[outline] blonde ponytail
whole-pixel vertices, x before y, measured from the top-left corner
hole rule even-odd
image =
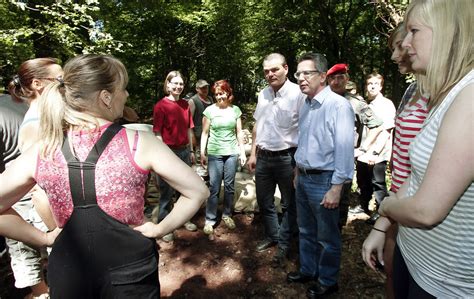
[[[89,54],[85,55],[79,55],[71,59],[65,64],[63,78],[58,79],[44,90],[40,102],[40,134],[41,142],[40,157],[52,160],[54,154],[62,145],[66,131],[75,128],[89,128],[94,127],[98,128],[99,124],[95,116],[97,112],[97,102],[99,91],[106,90],[113,94],[117,88],[125,89],[128,83],[128,75],[124,65],[117,59],[108,55],[100,55]]]
[[[55,82],[55,83],[48,85],[43,92],[39,102],[40,122],[40,136],[41,144],[40,157],[52,160],[53,152],[62,144],[65,130],[64,117],[66,107],[64,85],[59,82]]]

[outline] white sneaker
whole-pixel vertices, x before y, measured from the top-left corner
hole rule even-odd
[[[234,230],[236,226],[234,220],[229,216],[223,216],[222,219],[227,227],[228,228],[232,230],[233,228]]]
[[[213,226],[210,224],[206,224],[203,229],[203,232],[207,235],[211,235],[213,232]]]
[[[169,233],[163,236],[162,239],[164,241],[168,243],[174,241],[174,233],[172,232],[170,233]]]
[[[186,230],[194,232],[195,231],[197,231],[197,226],[193,223],[189,221],[185,223],[184,226]]]

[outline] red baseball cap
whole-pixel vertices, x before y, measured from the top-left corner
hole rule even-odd
[[[330,68],[327,72],[327,76],[334,75],[332,74],[347,73],[348,71],[348,66],[347,64],[339,63],[341,64],[336,64]]]

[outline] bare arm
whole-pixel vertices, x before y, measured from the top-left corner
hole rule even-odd
[[[190,156],[191,164],[195,164],[196,162],[195,154],[194,152],[193,141],[195,138],[195,136],[192,128],[188,128],[188,144],[190,152]]]
[[[160,132],[154,132],[155,135],[158,139],[159,140],[162,142],[163,142],[162,136]]]
[[[39,230],[32,225],[25,221],[18,213],[11,208],[1,213],[0,218],[0,235],[12,239],[28,244],[34,247],[39,248],[47,246],[52,246],[56,237],[60,230],[58,229],[53,233],[46,233]]]
[[[191,116],[194,117],[195,112],[196,108],[193,100],[191,99],[189,99],[188,101],[189,109],[190,107]]]
[[[252,130],[252,141],[251,154],[249,158],[247,163],[248,167],[251,172],[255,171],[256,163],[256,158],[257,160],[256,153],[256,141],[257,131],[256,133],[257,127],[257,122],[255,122],[255,123]]]
[[[386,144],[392,133],[392,129],[388,129],[390,130],[381,130],[376,139],[370,150],[375,152],[378,153],[382,152]]]
[[[22,153],[27,151],[29,147],[30,147],[35,144],[38,139],[39,133],[39,122],[35,121],[34,122],[30,122],[21,128],[18,139],[18,144],[19,148]]]
[[[36,247],[50,246],[54,241],[56,233],[52,234],[47,234],[37,229],[28,223],[13,210],[12,211],[11,206],[24,196],[36,183],[33,178],[37,162],[36,159],[38,151],[38,146],[33,146],[16,159],[0,176],[0,234],[9,238],[21,241]]]
[[[239,156],[240,160],[240,165],[245,165],[246,159],[245,149],[244,144],[244,138],[242,128],[242,122],[240,116],[237,120],[236,125],[236,134],[240,152]]]
[[[147,223],[134,229],[142,232],[145,236],[159,238],[181,226],[193,216],[207,198],[209,194],[209,190],[199,176],[187,165],[182,161],[164,144],[151,134],[146,132],[140,132],[140,137],[135,160],[139,166],[155,172],[173,188],[178,191],[181,195],[170,214],[162,221],[158,224]]]
[[[391,197],[384,200],[379,210],[382,215],[386,215],[404,225],[418,227],[425,227],[434,225],[442,221],[448,214],[468,186],[474,181],[474,162],[473,117],[472,94],[474,94],[474,85],[470,84],[462,91],[446,113],[440,127],[437,139],[423,180],[419,188],[413,196],[401,200]]]
[[[200,149],[201,161],[201,165],[206,165],[207,163],[207,146],[209,134],[210,126],[210,122],[208,118],[204,116],[203,117],[202,122],[203,126],[202,128]]]
[[[2,213],[11,207],[15,203],[31,190],[31,188],[35,185],[34,176],[37,160],[36,162],[37,146],[35,146],[18,157],[0,176],[0,213]]]
[[[386,217],[380,217],[376,222],[373,227],[375,227],[370,232],[369,236],[365,240],[362,247],[362,257],[364,261],[372,270],[376,270],[375,266],[377,259],[384,266],[383,254],[385,242],[386,235],[385,233],[391,225],[391,221]]]
[[[360,145],[358,149],[362,149],[366,151],[374,144],[377,139],[377,138],[382,131],[383,130],[382,126],[381,126],[370,129],[368,129],[367,134],[367,136]]]

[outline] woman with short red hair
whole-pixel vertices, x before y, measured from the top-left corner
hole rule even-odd
[[[217,209],[222,179],[224,179],[224,208],[222,218],[226,226],[230,229],[235,229],[235,224],[232,218],[232,214],[234,195],[234,185],[239,155],[241,165],[245,164],[246,158],[241,131],[242,127],[240,108],[232,104],[234,98],[230,84],[225,80],[218,80],[212,87],[212,91],[215,95],[216,103],[206,108],[203,113],[203,128],[201,138],[201,165],[208,163],[208,169],[210,180],[210,194],[206,208],[206,219],[204,229],[204,233],[211,236],[213,233],[213,229],[217,221]]]

